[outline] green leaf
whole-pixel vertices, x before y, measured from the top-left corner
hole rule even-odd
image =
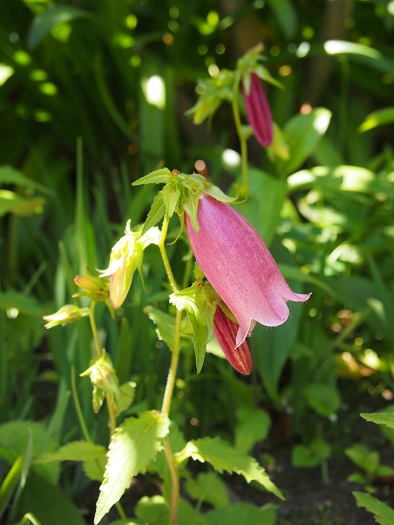
[[[379,413],[360,413],[361,417],[362,417],[368,421],[381,425],[385,425],[390,428],[394,430],[394,412],[383,412]]]
[[[145,472],[161,448],[164,437],[169,433],[169,420],[155,411],[142,412],[139,417],[126,419],[122,425],[116,429],[109,446],[108,459],[105,471],[104,479],[101,485],[94,522],[98,523],[114,504],[118,502],[124,492],[130,485],[133,477],[140,473]]]
[[[331,451],[331,449],[327,442],[319,439],[316,439],[307,446],[303,445],[297,445],[293,448],[292,453],[292,464],[296,467],[302,467],[306,468],[315,467],[321,464],[321,463],[329,458]]]
[[[284,35],[288,39],[293,38],[295,34],[297,27],[297,13],[291,0],[268,0],[268,3],[271,9],[274,13],[278,23]]]
[[[33,447],[32,454],[33,460],[45,451],[54,451],[58,445],[52,438],[48,437],[44,425],[33,421],[26,420],[24,421],[11,421],[0,426],[0,456],[6,459],[8,463],[12,463],[21,455],[27,451],[30,439],[32,438]],[[34,465],[34,470],[44,477],[51,483],[55,484],[58,479],[60,471],[59,464],[55,463],[48,465]]]
[[[368,131],[382,125],[390,124],[394,122],[394,107],[388,107],[390,108],[385,108],[373,112],[368,115],[359,127],[357,131],[362,132]]]
[[[200,473],[195,479],[190,479],[186,481],[185,488],[189,495],[200,503],[203,501],[212,505],[216,508],[224,507],[230,504],[229,496],[226,484],[221,480],[215,472]]]
[[[156,333],[159,339],[165,342],[170,349],[173,347],[175,334],[175,321],[174,317],[150,306],[144,307],[144,313],[146,313],[151,321],[156,325]],[[181,345],[184,346],[190,344],[192,336],[192,330],[186,317],[181,324]]]
[[[164,216],[165,212],[165,207],[162,192],[159,192],[155,197],[153,201],[152,205],[149,211],[143,227],[142,234],[143,235],[151,228],[157,224]]]
[[[206,519],[210,525],[219,525],[223,524],[228,525],[275,525],[276,521],[276,513],[274,505],[270,504],[260,507],[255,506],[251,504],[238,502],[227,506],[227,507],[211,511],[206,514]]]
[[[105,457],[106,453],[106,448],[101,445],[97,445],[93,443],[85,441],[74,441],[68,443],[60,448],[56,452],[42,454],[35,459],[35,463],[46,463],[56,461],[87,461],[98,458]]]
[[[249,182],[250,196],[247,201],[239,204],[236,209],[254,226],[265,242],[269,246],[275,234],[283,205],[287,196],[287,186],[286,181],[276,178],[261,170],[249,168]],[[261,202],[264,202],[264,206],[260,206]]]
[[[353,463],[366,472],[372,476],[375,472],[379,465],[380,460],[380,456],[378,452],[372,451],[366,447],[360,444],[357,444],[345,449],[345,454]]]
[[[18,515],[23,516],[28,512],[34,515],[38,521],[44,525],[59,523],[59,518],[62,525],[86,525],[79,511],[75,506],[66,493],[55,486],[48,483],[45,479],[38,475],[33,474],[28,480],[17,506],[17,511]]]
[[[290,158],[287,160],[277,160],[278,171],[281,177],[292,173],[303,164],[306,159],[313,153],[321,137],[325,134],[331,119],[331,112],[324,108],[316,108],[308,114],[298,114],[291,118],[286,124],[283,130],[288,140],[290,149]]]
[[[6,510],[9,503],[20,482],[22,473],[24,456],[19,456],[15,461],[7,474],[2,481],[0,488],[0,519]]]
[[[283,500],[283,496],[277,487],[271,481],[263,468],[257,462],[254,458],[244,453],[237,450],[228,443],[217,437],[215,438],[204,438],[188,442],[184,450],[175,455],[180,462],[188,458],[204,462],[208,462],[220,473],[224,471],[231,473],[236,473],[243,476],[247,482],[255,481],[262,485],[265,489],[273,493]]]
[[[33,316],[42,317],[43,313],[43,309],[41,305],[33,298],[29,296],[22,293],[9,291],[9,292],[0,293],[0,309],[8,310],[13,308],[17,309],[21,313]]]
[[[337,389],[328,385],[315,383],[309,385],[304,388],[303,392],[310,407],[314,409],[319,414],[327,417],[337,412],[340,406],[340,397]]]
[[[35,47],[46,37],[55,26],[62,23],[69,22],[75,19],[85,17],[91,17],[91,14],[87,11],[73,7],[64,5],[55,6],[48,9],[41,14],[35,17],[29,31],[27,39],[28,45],[31,47]]]
[[[237,425],[235,431],[235,447],[239,450],[246,453],[258,442],[263,440],[267,437],[271,422],[269,415],[263,410],[252,408],[242,408],[237,411]]]
[[[136,383],[130,381],[125,383],[120,386],[121,396],[118,401],[118,405],[117,414],[118,415],[127,410],[132,404],[134,400],[136,387]]]
[[[389,507],[384,503],[369,494],[355,491],[353,494],[356,499],[358,507],[364,507],[370,512],[374,515],[376,522],[381,525],[392,525],[394,522],[394,510]]]
[[[166,183],[170,182],[173,177],[171,171],[167,168],[161,168],[150,173],[138,179],[131,184],[134,186],[149,184],[159,184]]]
[[[151,498],[143,497],[138,503],[135,511],[138,518],[141,519],[144,525],[168,525],[170,522],[170,516],[169,509],[167,504],[162,496],[155,496]],[[204,517],[187,502],[180,498],[178,508],[178,525],[208,525]]]
[[[213,320],[215,309],[212,300],[212,295],[208,286],[204,286],[196,282],[190,287],[170,295],[170,302],[175,305],[178,310],[182,311],[186,311],[191,323],[193,330],[193,341],[196,359],[197,374],[201,371],[204,361],[206,346],[213,334]]]
[[[0,166],[0,184],[14,184],[19,186],[23,186],[32,188],[37,189],[45,193],[49,194],[53,193],[49,189],[44,186],[39,184],[25,176],[19,171],[10,166]]]

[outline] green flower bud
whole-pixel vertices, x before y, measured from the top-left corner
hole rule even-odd
[[[73,297],[87,296],[91,299],[96,302],[105,301],[109,298],[109,288],[110,282],[99,277],[95,277],[90,275],[79,275],[74,278],[74,282],[76,285],[84,290],[84,292],[79,292],[73,295]]]
[[[43,317],[43,319],[48,322],[43,326],[47,329],[52,328],[56,326],[69,324],[82,318],[83,317],[88,316],[90,312],[88,308],[81,308],[76,305],[69,304],[62,307],[56,312],[52,314]]]

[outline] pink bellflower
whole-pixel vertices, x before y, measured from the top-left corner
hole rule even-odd
[[[250,83],[248,92],[245,82],[242,80],[242,90],[246,109],[247,117],[257,140],[263,147],[267,147],[271,145],[273,138],[273,131],[272,116],[261,81],[257,74],[252,72],[250,75]]]
[[[256,322],[272,327],[285,323],[290,313],[286,301],[305,302],[311,294],[299,294],[292,291],[286,282],[266,245],[257,232],[244,217],[228,204],[219,201],[208,195],[203,194],[199,199],[197,215],[199,231],[194,230],[188,215],[186,215],[186,229],[197,262],[212,286],[234,316],[239,325],[235,339],[234,349],[238,348],[244,343],[247,336],[251,334]],[[225,324],[219,311],[217,326]]]

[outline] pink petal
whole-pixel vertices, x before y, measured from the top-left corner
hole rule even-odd
[[[226,357],[232,366],[239,372],[243,374],[250,374],[252,363],[249,347],[245,341],[235,349],[235,342],[238,329],[238,325],[228,318],[221,308],[217,307],[214,317],[214,333],[216,338]]]
[[[250,78],[250,93],[246,92],[243,82],[242,87],[245,104],[248,120],[253,130],[255,136],[257,140],[262,146],[267,147],[271,145],[273,138],[273,130],[271,113],[265,94],[260,78],[255,73],[251,73]]]
[[[305,302],[311,294],[295,294],[287,284],[267,247],[255,229],[235,210],[230,205],[218,201],[207,195],[201,195],[199,202],[197,218],[200,229],[197,233],[191,225],[189,218],[186,214],[186,228],[196,260],[208,280],[239,322],[239,327],[235,345],[240,346],[251,332],[257,321],[266,326],[278,326],[287,320],[289,313],[286,301]]]

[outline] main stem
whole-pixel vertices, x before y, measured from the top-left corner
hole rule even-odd
[[[169,416],[175,383],[180,351],[181,327],[182,311],[177,310],[175,320],[175,327],[174,340],[170,367],[168,375],[162,405],[161,414],[164,418]],[[170,521],[171,525],[177,525],[178,519],[179,483],[179,479],[176,462],[172,452],[168,438],[164,440],[164,451],[170,471],[172,488],[171,492],[170,515]],[[168,230],[169,222],[167,217],[165,216],[163,221],[161,237],[158,245],[169,282],[173,291],[177,293],[178,289],[168,258],[165,245],[165,241]]]

